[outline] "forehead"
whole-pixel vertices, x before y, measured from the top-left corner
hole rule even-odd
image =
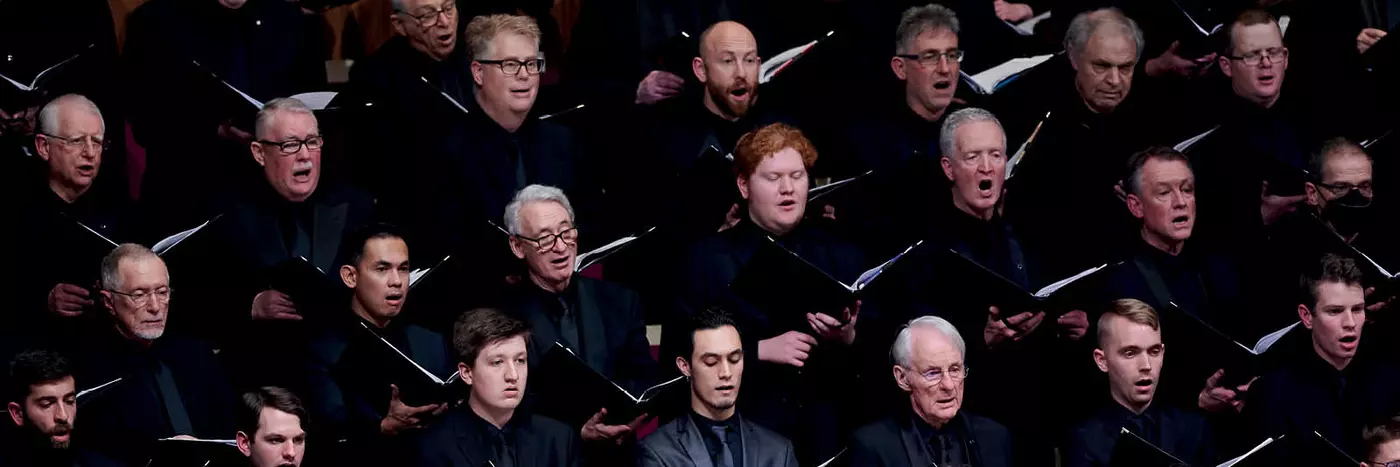
[[[443,1],[441,0],[403,0],[404,10],[415,12],[419,10],[428,9],[431,7],[438,7],[449,4],[452,0]]]
[[[1084,53],[1085,57],[1094,60],[1106,60],[1118,63],[1126,63],[1136,59],[1137,49],[1133,38],[1110,26],[1102,26],[1093,34],[1092,34],[1085,47]]]
[[[989,121],[975,121],[960,125],[956,132],[959,149],[966,150],[1004,149],[1004,140],[1002,131],[998,125]]]
[[[519,215],[522,226],[527,229],[547,227],[570,221],[567,210],[560,203],[552,201],[535,201],[526,203],[521,207]]]
[[[762,159],[756,169],[759,172],[784,172],[801,170],[805,169],[801,154],[795,149],[790,147],[786,147],[773,154]]]
[[[479,353],[478,361],[496,356],[512,356],[523,353],[527,351],[526,341],[524,336],[514,336],[509,338],[496,340],[485,345]]]
[[[719,26],[706,38],[705,49],[713,53],[725,53],[744,54],[756,51],[756,41],[753,35],[745,28],[733,24]]]
[[[75,379],[71,376],[66,376],[57,380],[30,385],[30,397],[34,398],[54,396],[63,396],[75,392]]]
[[[917,327],[911,329],[911,359],[916,366],[945,366],[963,362],[963,357],[951,340],[940,331],[931,327]]]
[[[395,237],[377,238],[371,239],[365,243],[364,250],[364,256],[368,259],[372,260],[386,257],[395,256],[407,259],[408,251],[406,243],[403,239]]]
[[[1150,159],[1144,165],[1142,171],[1142,181],[1144,184],[1167,183],[1175,183],[1189,179],[1193,177],[1191,170],[1185,162],[1176,160],[1166,161],[1159,159]]]
[[[497,59],[513,58],[524,59],[535,58],[538,54],[538,46],[535,40],[521,34],[506,31],[498,33],[492,40],[490,49]]]
[[[285,110],[279,110],[274,112],[270,119],[268,127],[269,131],[272,135],[288,135],[295,136],[311,134],[316,132],[317,128],[317,123],[316,118],[312,114],[304,112],[297,112]]]
[[[1248,52],[1261,49],[1283,46],[1281,33],[1277,24],[1273,22],[1267,22],[1248,26],[1236,24],[1232,28],[1233,47],[1240,52]]]
[[[100,134],[102,125],[102,119],[85,106],[70,102],[60,106],[57,113],[58,127],[55,131],[88,134]]]
[[[1372,174],[1372,162],[1363,154],[1349,151],[1343,153],[1330,156],[1323,167],[1323,176],[1327,178],[1346,179],[1360,178],[1369,179]]]
[[[1161,343],[1160,330],[1144,324],[1136,323],[1123,316],[1115,315],[1108,315],[1104,325],[1106,332],[1106,339],[1109,345],[1147,347]]]
[[[926,28],[919,32],[914,38],[910,48],[914,51],[945,50],[957,48],[959,44],[958,36],[946,27],[937,27],[935,28]]]
[[[1320,306],[1340,305],[1349,306],[1353,304],[1364,303],[1364,292],[1361,286],[1352,284],[1351,285],[1340,282],[1322,282],[1317,285],[1317,299]]]
[[[301,431],[301,425],[300,418],[293,414],[270,407],[263,407],[260,412],[259,419],[258,431],[262,433],[284,433],[288,431]]]
[[[159,284],[168,281],[168,274],[164,261],[153,255],[126,258],[121,261],[118,269],[124,283],[130,288],[153,283]]]
[[[724,326],[719,328],[699,330],[694,333],[694,349],[697,354],[713,353],[718,354],[727,354],[743,348],[738,332],[733,326]]]

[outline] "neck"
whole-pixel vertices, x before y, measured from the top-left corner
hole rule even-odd
[[[501,429],[513,418],[514,409],[506,409],[489,407],[479,402],[477,398],[469,396],[468,405],[474,414],[496,427],[497,429]]]
[[[1152,233],[1144,226],[1141,230],[1141,235],[1145,242],[1153,247],[1162,251],[1172,256],[1178,256],[1184,246],[1184,241],[1177,241],[1170,239],[1163,238]]]
[[[357,316],[373,325],[377,328],[382,329],[388,326],[393,318],[387,317],[380,317],[369,312],[357,299],[352,299],[351,304],[351,309]]]
[[[1111,394],[1113,399],[1120,406],[1137,415],[1141,415],[1151,405],[1151,400],[1140,404],[1136,404],[1128,400],[1115,392]]]
[[[1112,112],[1112,108],[1106,111],[1101,111],[1093,106],[1089,101],[1085,100],[1081,97],[1081,101],[1089,112],[1094,115],[1104,114]]]
[[[703,99],[704,107],[711,113],[718,117],[731,122],[735,122],[739,120],[740,116],[733,116],[721,110],[718,105],[708,93],[706,93]]]
[[[225,0],[219,0],[220,5],[226,8],[231,9],[238,9],[242,7],[244,3],[233,2]]]
[[[909,109],[926,121],[933,122],[943,117],[946,113],[947,107],[940,108],[935,110],[931,110],[921,104],[916,95],[910,93],[906,93],[906,103]]]
[[[508,132],[513,133],[519,129],[523,124],[528,113],[519,113],[506,109],[493,106],[482,100],[478,89],[475,98],[480,109],[492,120]]]
[[[707,419],[714,421],[726,421],[735,415],[736,409],[734,405],[724,409],[715,408],[708,405],[696,395],[692,394],[691,401],[691,409],[697,414]]]
[[[1265,109],[1271,109],[1277,102],[1281,94],[1276,94],[1271,96],[1259,96],[1245,97],[1245,99]]]
[[[952,419],[941,419],[927,415],[921,412],[917,404],[912,405],[915,416],[929,425],[934,428],[940,430]],[[910,402],[913,402],[912,397]]]
[[[136,344],[144,348],[148,348],[152,345],[154,341],[145,339],[130,332],[126,329],[119,325],[115,325],[116,329],[123,338],[128,341]]]
[[[89,187],[85,186],[79,187],[70,185],[56,179],[50,178],[48,182],[49,188],[66,203],[71,204],[76,202],[79,197],[83,196]]]
[[[776,236],[782,237],[786,235],[796,228],[796,225],[785,228],[778,226],[770,226],[760,222],[751,210],[749,216],[750,221],[761,229]]]
[[[954,204],[957,209],[966,214],[984,221],[990,221],[995,213],[995,205],[983,210],[979,210],[973,207],[955,195],[954,198]]]
[[[536,285],[542,289],[556,294],[561,293],[569,287],[573,276],[571,275],[561,281],[551,281],[531,272],[529,275],[530,280]]]
[[[1316,341],[1315,339],[1313,342],[1313,347],[1316,354],[1324,361],[1331,366],[1339,371],[1344,370],[1354,358],[1345,358],[1332,356],[1323,351]]]

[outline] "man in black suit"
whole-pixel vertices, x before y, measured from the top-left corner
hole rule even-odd
[[[248,458],[250,467],[299,467],[304,457],[307,435],[303,425],[307,420],[307,410],[298,397],[289,390],[278,387],[263,387],[243,395],[237,418],[238,431],[234,436],[239,451]]]
[[[73,374],[67,359],[54,351],[32,350],[21,353],[8,362],[6,386],[7,413],[13,424],[0,431],[0,465],[18,467],[88,466],[101,459],[74,446],[72,440],[78,409],[77,391]]]
[[[709,308],[693,316],[688,324],[687,349],[685,356],[677,356],[675,361],[678,368],[690,381],[690,409],[685,416],[681,416],[662,426],[641,442],[636,465],[644,467],[681,466],[704,467],[766,467],[777,466],[794,467],[798,465],[792,444],[780,435],[739,416],[736,406],[743,380],[745,351],[736,323],[720,308]]]
[[[317,319],[343,304],[343,291],[329,274],[341,264],[342,240],[346,233],[369,222],[371,215],[371,199],[342,185],[322,182],[322,139],[314,113],[297,99],[283,98],[268,101],[256,120],[256,140],[249,145],[252,157],[262,168],[265,182],[260,189],[229,204],[211,236],[219,251],[213,253],[223,267],[215,275],[207,271],[197,286],[199,294],[209,294],[204,317],[197,322],[181,321],[176,324],[202,326],[201,332],[214,337],[237,366],[239,386],[249,388],[272,384],[292,387],[293,375],[257,367],[256,361],[266,361],[264,353],[280,350],[266,341],[288,339],[302,331],[296,322],[306,319]],[[297,284],[288,284],[279,271],[291,263],[306,270],[312,265],[318,272],[296,277]],[[314,282],[304,276],[318,277]]]
[[[1208,424],[1202,415],[1162,403],[1153,403],[1167,347],[1162,343],[1160,323],[1156,312],[1149,305],[1134,299],[1122,299],[1114,302],[1098,321],[1098,347],[1093,352],[1094,362],[1108,377],[1111,400],[1075,430],[1069,445],[1067,465],[1073,467],[1108,466],[1122,429],[1126,429],[1176,458],[1193,465],[1208,465],[1215,462],[1213,440]]]
[[[578,275],[575,270],[578,250],[579,232],[569,198],[558,188],[540,185],[530,185],[521,190],[506,208],[503,221],[511,236],[509,242],[512,253],[525,263],[526,277],[506,292],[502,310],[531,325],[531,361],[537,364],[558,342],[571,349],[592,368],[637,395],[653,383],[656,365],[650,354],[641,303],[637,295],[624,287]],[[581,428],[584,441],[613,441],[631,432],[634,426],[602,424],[603,414],[601,410]]]
[[[736,185],[744,201],[732,226],[689,247],[675,273],[681,286],[677,299],[679,312],[669,324],[684,323],[690,314],[717,304],[733,311],[743,337],[750,367],[755,369],[742,403],[747,416],[793,441],[803,462],[830,458],[839,450],[840,434],[857,408],[847,402],[856,378],[855,346],[860,305],[850,304],[840,313],[844,320],[806,309],[762,309],[729,289],[740,270],[769,238],[836,278],[856,277],[865,265],[859,250],[818,225],[803,221],[808,195],[808,171],[817,158],[817,151],[799,130],[784,124],[772,124],[744,136],[739,142],[734,161]],[[670,346],[680,338],[668,337],[676,326],[663,327],[663,359],[685,354]],[[796,290],[773,293],[802,293]]]
[[[309,345],[306,375],[312,413],[319,432],[330,439],[347,441],[336,446],[338,452],[327,453],[345,462],[392,462],[405,452],[414,433],[447,407],[447,400],[415,406],[403,402],[417,398],[402,397],[395,378],[403,373],[395,370],[410,364],[379,339],[386,340],[411,360],[434,375],[450,374],[452,366],[448,343],[441,335],[398,318],[409,291],[410,258],[407,243],[393,227],[371,224],[347,240],[348,262],[339,268],[340,279],[352,292],[348,311],[327,319],[326,325]]]
[[[77,378],[98,385],[120,379],[83,407],[85,442],[91,442],[90,448],[118,460],[144,465],[151,457],[158,439],[179,436],[191,436],[203,439],[223,439],[235,430],[232,409],[235,396],[219,361],[211,348],[201,341],[165,332],[172,294],[170,276],[162,259],[143,246],[124,243],[102,260],[102,302],[113,318],[113,327],[100,336],[82,343],[83,357],[77,360]]]
[[[1138,299],[1163,312],[1162,320],[1165,326],[1175,329],[1196,330],[1202,327],[1189,323],[1198,319],[1240,340],[1264,334],[1255,330],[1267,315],[1250,315],[1241,292],[1240,275],[1233,259],[1209,250],[1207,245],[1191,240],[1196,222],[1195,180],[1190,163],[1182,153],[1163,147],[1153,147],[1134,154],[1129,161],[1129,172],[1123,181],[1127,207],[1140,222],[1137,245],[1124,253],[1124,263],[1111,274],[1105,287],[1105,296]],[[1178,364],[1167,369],[1160,399],[1173,404],[1196,404],[1210,412],[1237,412],[1248,384],[1231,387],[1218,387],[1222,376],[1210,356],[1213,350],[1201,343],[1219,340],[1199,341],[1169,337],[1166,343],[1180,350]]]
[[[488,461],[497,466],[534,467],[581,466],[577,431],[555,420],[517,410],[526,391],[529,373],[528,324],[491,309],[475,309],[461,315],[454,325],[453,345],[458,354],[458,375],[471,389],[466,403],[446,413],[441,420],[426,430],[419,438],[415,462],[408,464],[423,467],[474,467],[486,465]]]
[[[1371,355],[1358,353],[1367,321],[1362,274],[1354,260],[1329,254],[1301,278],[1307,299],[1297,307],[1297,314],[1309,332],[1313,352],[1297,355],[1278,368],[1259,377],[1252,390],[1243,414],[1253,439],[1261,439],[1282,434],[1302,440],[1313,439],[1315,432],[1332,442],[1352,458],[1362,458],[1367,454],[1361,434],[1367,422],[1394,414],[1400,409],[1400,369]],[[1275,464],[1290,463],[1321,465],[1330,457],[1321,443],[1293,443],[1270,453]]]
[[[855,430],[849,445],[850,465],[879,466],[968,465],[976,467],[1012,466],[1010,436],[1006,428],[991,420],[961,411],[968,368],[964,358],[966,345],[955,327],[949,321],[933,316],[924,316],[913,320],[901,331],[890,348],[893,376],[899,388],[908,394],[910,408]]]
[[[142,180],[141,201],[156,217],[158,231],[173,232],[189,228],[219,212],[209,204],[227,191],[244,189],[255,181],[256,168],[240,157],[252,137],[248,122],[256,110],[209,75],[213,75],[260,101],[324,88],[326,80],[323,56],[317,46],[306,38],[303,13],[296,4],[278,0],[161,0],[148,2],[136,9],[127,21],[124,59],[133,85],[131,102],[156,102],[175,98],[207,103],[178,113],[159,105],[135,106],[131,116],[132,130],[137,142],[147,149],[147,167]]]

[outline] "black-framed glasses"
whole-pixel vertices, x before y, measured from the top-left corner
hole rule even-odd
[[[474,60],[479,63],[498,66],[506,75],[517,75],[522,67],[529,75],[537,75],[545,71],[545,58],[537,58],[523,61],[513,59],[497,60]]]
[[[416,15],[403,11],[397,12],[408,16],[416,21],[420,28],[428,28],[436,26],[441,20],[441,18],[454,18],[457,13],[457,8],[454,1],[449,1],[443,5],[442,9],[435,9],[423,14]]]
[[[1227,56],[1228,59],[1240,61],[1249,66],[1258,66],[1266,58],[1275,63],[1287,59],[1290,50],[1286,47],[1275,47],[1264,49],[1243,54],[1239,56]]]
[[[160,287],[153,291],[149,291],[139,289],[130,293],[118,291],[114,289],[106,289],[107,291],[128,298],[136,307],[144,307],[149,305],[152,298],[161,304],[168,303],[173,289],[169,287]]]
[[[968,367],[959,365],[955,365],[947,369],[937,368],[932,368],[919,374],[925,381],[931,385],[938,385],[946,376],[952,383],[958,383],[964,380],[968,374]]]
[[[307,150],[320,150],[325,142],[321,136],[312,136],[303,140],[294,139],[278,142],[274,141],[258,140],[257,142],[264,145],[274,146],[278,148],[281,154],[286,155],[293,155],[300,151],[301,147],[305,146]]]
[[[942,52],[934,51],[928,51],[917,54],[898,54],[896,57],[917,61],[920,66],[928,68],[936,66],[946,60],[949,63],[960,63],[965,55],[963,50],[954,49]]]
[[[1370,197],[1373,195],[1373,185],[1369,182],[1364,182],[1360,184],[1341,183],[1333,184],[1328,184],[1319,182],[1315,185],[1324,189],[1334,196],[1337,197],[1345,196],[1350,191],[1355,190],[1359,191],[1363,196]]]
[[[46,133],[39,133],[44,137],[52,139],[56,141],[61,145],[70,149],[80,149],[84,147],[93,147],[105,150],[109,148],[109,142],[99,136],[82,136],[74,138],[70,138]]]
[[[545,251],[553,249],[557,242],[562,240],[566,245],[573,246],[577,244],[578,234],[578,229],[574,226],[553,234],[546,234],[536,238],[527,237],[520,235],[516,235],[517,238],[535,243],[539,251]]]

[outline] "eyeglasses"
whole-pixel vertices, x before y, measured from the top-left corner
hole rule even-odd
[[[533,242],[537,247],[539,251],[545,251],[553,249],[557,242],[561,240],[567,245],[572,246],[576,245],[578,237],[578,231],[576,227],[571,227],[554,234],[546,234],[538,238],[531,238],[519,235],[516,235],[517,238]]]
[[[277,146],[282,155],[292,155],[298,153],[303,145],[310,151],[320,150],[324,141],[322,137],[318,136],[314,136],[301,140],[294,139],[280,142],[261,140],[256,141],[262,145]]]
[[[1369,182],[1365,182],[1355,185],[1348,183],[1328,184],[1319,182],[1315,185],[1324,189],[1334,196],[1339,197],[1346,195],[1350,191],[1355,190],[1359,191],[1363,196],[1370,197],[1373,195],[1373,185]]]
[[[1258,66],[1265,58],[1269,59],[1271,63],[1281,61],[1287,59],[1290,51],[1285,47],[1275,47],[1256,51],[1250,52],[1240,56],[1227,56],[1229,59],[1241,61],[1248,66]]]
[[[955,49],[943,52],[929,51],[918,54],[898,54],[896,57],[917,61],[920,66],[928,68],[936,66],[946,60],[947,63],[960,63],[964,56],[964,51]]]
[[[1400,467],[1400,459],[1395,461],[1384,462],[1378,461],[1370,461],[1367,465],[1374,467]]]
[[[130,293],[123,292],[112,289],[107,289],[109,292],[126,297],[137,307],[143,307],[148,306],[153,298],[159,303],[163,304],[168,303],[173,289],[169,287],[161,287],[152,292],[144,290],[137,290]]]
[[[416,21],[420,28],[428,28],[436,26],[440,22],[440,18],[456,18],[457,8],[454,2],[446,2],[443,8],[431,10],[430,12],[419,15],[414,15],[404,11],[397,11],[400,13],[408,16],[412,18]]]
[[[507,75],[517,75],[522,67],[524,68],[529,75],[537,75],[545,71],[545,58],[537,58],[523,61],[511,59],[501,60],[475,60],[476,62],[488,65],[496,65]]]
[[[103,150],[108,149],[109,145],[107,141],[100,136],[82,136],[75,138],[68,138],[56,135],[44,133],[39,133],[43,136],[57,141],[61,145],[69,149],[79,149],[85,147],[94,147]]]
[[[936,385],[940,383],[945,376],[953,383],[958,383],[964,380],[968,374],[968,368],[964,366],[954,366],[945,370],[937,368],[930,369],[920,374],[926,382],[932,385]]]

